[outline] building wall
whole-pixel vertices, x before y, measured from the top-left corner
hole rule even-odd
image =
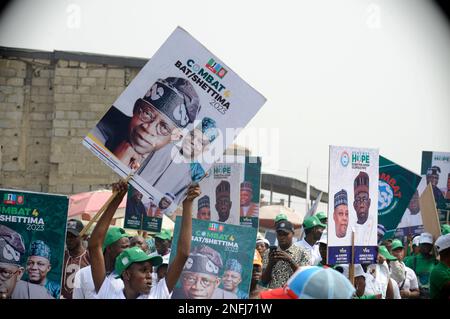
[[[120,94],[140,70],[136,65],[136,60],[143,65],[144,61],[139,59],[134,60],[133,66],[127,66],[127,58],[117,58],[120,63],[105,64],[102,56],[67,54],[76,60],[59,58],[57,54],[39,52],[22,54],[6,53],[0,49],[0,187],[65,194],[71,194],[103,188],[118,179],[117,175],[82,145],[82,139],[95,125]],[[91,62],[97,59],[99,63]]]

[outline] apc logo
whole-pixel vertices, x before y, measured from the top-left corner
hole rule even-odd
[[[341,155],[340,160],[341,164],[343,167],[347,167],[349,163],[350,159],[349,155],[345,150]]]
[[[222,79],[226,74],[228,71],[224,68],[212,58],[211,57],[207,63],[206,63],[205,67],[209,69],[212,73],[216,74],[218,77]]]
[[[23,195],[11,194],[4,194],[3,202],[4,204],[15,205],[23,205],[24,203],[24,197]]]

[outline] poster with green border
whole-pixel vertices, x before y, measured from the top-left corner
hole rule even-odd
[[[129,187],[125,212],[124,224],[124,228],[136,230],[141,230],[153,233],[159,233],[161,230],[164,209],[155,204],[149,199],[145,198],[138,190],[129,185]]]
[[[261,186],[261,157],[250,156],[246,156],[245,159],[243,179],[241,182],[240,206],[240,224],[244,226],[251,226],[258,229],[259,225],[260,190]]]
[[[247,299],[252,276],[253,261],[257,231],[255,228],[196,219],[192,219],[192,237],[190,254],[185,264],[181,275],[173,292],[172,299]],[[177,215],[171,251],[176,252],[180,233],[181,217]],[[169,264],[173,261],[175,256],[171,253]]]
[[[0,189],[0,227],[2,227],[0,242],[2,246],[2,263],[10,259],[23,267],[24,273],[20,281],[29,282],[42,286],[54,298],[58,299],[60,295],[64,255],[69,200],[67,196],[52,194],[4,189]],[[42,271],[37,271],[37,267],[42,267]],[[19,244],[21,238],[23,245]]]

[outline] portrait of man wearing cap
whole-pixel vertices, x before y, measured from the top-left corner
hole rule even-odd
[[[44,241],[40,240],[36,240],[31,243],[29,248],[28,257],[26,265],[26,270],[28,277],[28,281],[32,283],[44,286],[47,290],[55,299],[59,298],[61,287],[59,283],[48,279],[47,276],[51,269],[51,249]]]
[[[239,288],[242,281],[242,266],[237,259],[228,259],[226,262],[224,272],[222,276],[222,281],[223,289],[227,291],[231,292],[237,295],[238,299],[248,299],[248,293]]]
[[[230,211],[232,206],[232,202],[230,198],[231,191],[230,190],[230,183],[227,181],[223,180],[217,185],[216,190],[216,202],[215,207],[218,214],[218,221],[221,222],[226,222],[230,216]]]
[[[253,186],[251,182],[245,181],[241,183],[240,188],[240,216],[243,217],[258,217],[259,215],[259,205],[255,203],[252,202],[253,192]]]
[[[132,187],[130,187],[130,191],[128,192],[132,195],[127,197],[126,209],[126,214],[127,218],[141,220],[142,216],[147,213],[146,212],[146,208],[143,202],[143,197],[142,193]]]
[[[440,167],[436,166],[431,167],[427,169],[426,177],[426,181],[427,185],[431,183],[432,187],[433,193],[437,207],[441,207],[442,203],[445,202],[444,194],[442,192],[439,188],[438,185],[439,179],[439,175],[441,171]]]
[[[163,212],[167,209],[168,209],[175,199],[175,197],[172,193],[166,192],[164,196],[161,199],[158,204],[158,208]]]
[[[355,234],[355,245],[367,246],[370,244],[376,245],[377,241],[377,234],[376,229],[377,225],[374,221],[373,216],[369,216],[369,211],[371,203],[369,188],[369,175],[365,172],[361,171],[356,177],[354,181],[354,196],[353,207],[356,213],[356,223],[354,224]]]
[[[415,228],[420,226],[423,225],[422,217],[420,211],[418,190],[416,190],[413,195],[406,210],[405,211],[399,224],[396,228],[410,228],[414,227]],[[408,232],[409,236],[413,234],[413,229],[410,229]]]
[[[198,200],[198,204],[197,219],[206,220],[210,220],[211,218],[210,200],[209,196],[205,195]]]
[[[45,287],[40,285],[21,280],[24,273],[24,269],[21,263],[21,259],[26,252],[24,242],[22,237],[19,233],[4,225],[0,225],[0,299],[53,299]]]
[[[83,244],[87,237],[87,235],[79,236],[84,227],[83,223],[77,219],[69,219],[67,223],[66,234],[66,249],[64,254],[63,271],[63,275],[61,291],[61,298],[66,299],[72,299],[75,285],[75,278],[78,271],[90,265],[90,260],[89,253],[85,248]]]
[[[154,200],[150,200],[149,205],[148,203],[148,208],[146,208],[147,216],[148,217],[162,218],[163,217],[163,213],[161,209],[152,201]]]
[[[343,238],[347,236],[347,230],[349,221],[348,202],[347,192],[343,189],[334,195],[334,207],[333,218],[335,226],[335,233],[337,238]]]
[[[231,292],[226,291],[219,287],[221,281],[220,274],[223,267],[223,262],[220,253],[208,246],[204,245],[201,245],[194,247],[185,264],[180,278],[181,288],[175,288],[172,297],[174,299],[237,299],[237,295]]]
[[[169,192],[174,195],[174,203],[177,205],[183,198],[189,185],[193,183],[197,183],[207,174],[201,164],[202,160],[202,155],[208,150],[211,143],[215,140],[218,135],[218,131],[215,121],[208,117],[204,117],[193,130],[186,134],[180,144],[175,145],[169,144],[164,147],[155,153],[151,159],[146,159],[136,174],[140,175],[137,180],[141,178],[146,182],[158,190],[164,192]]]
[[[139,98],[135,101],[131,118],[127,116],[120,110],[114,106],[109,110],[93,130],[92,134],[123,163],[127,166],[134,169],[146,158],[169,143],[178,140],[182,137],[180,133],[182,129],[193,123],[200,108],[199,98],[190,82],[182,78],[170,77],[165,79],[159,79],[152,85],[142,98]]]

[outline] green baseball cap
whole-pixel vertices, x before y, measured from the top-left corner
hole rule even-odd
[[[400,248],[404,249],[403,243],[398,239],[394,239],[392,242],[391,250],[394,250]]]
[[[443,224],[441,227],[441,231],[442,235],[446,235],[446,234],[450,233],[450,225],[446,224]]]
[[[159,266],[163,260],[161,256],[155,254],[153,255],[147,255],[140,247],[134,246],[135,247],[128,248],[124,250],[116,257],[115,266],[115,271],[117,275],[116,278],[120,278],[124,270],[125,270],[132,264],[138,262],[150,261],[152,264],[152,266]]]
[[[276,223],[282,220],[288,220],[287,216],[285,214],[282,213],[278,214],[275,218],[275,223]]]
[[[321,223],[319,219],[317,216],[311,216],[307,218],[303,221],[303,227],[305,230],[318,226],[325,228],[326,228],[326,225]]]
[[[382,256],[388,260],[392,261],[396,261],[397,259],[397,258],[390,254],[387,248],[383,245],[382,245],[378,247],[378,251]]]
[[[170,230],[166,229],[161,229],[161,232],[157,234],[153,237],[158,238],[159,238],[163,240],[171,240],[172,236],[172,234]]]
[[[321,221],[324,219],[327,219],[328,218],[326,213],[325,213],[321,211],[322,212],[318,212],[318,213],[314,215]]]
[[[110,227],[107,232],[106,235],[103,245],[103,251],[105,251],[106,247],[107,247],[111,245],[122,238],[127,237],[128,237],[128,235],[123,228],[117,227]]]

